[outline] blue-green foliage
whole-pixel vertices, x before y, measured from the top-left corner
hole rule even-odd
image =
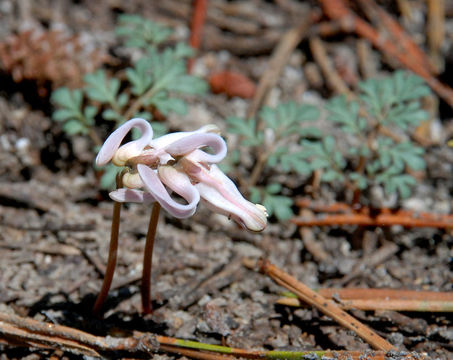
[[[430,94],[430,90],[421,78],[403,71],[397,71],[391,76],[385,78],[368,80],[359,84],[360,93],[357,100],[347,101],[344,96],[332,99],[327,105],[328,119],[338,125],[343,132],[356,138],[356,145],[349,148],[347,154],[342,154],[345,160],[344,165],[358,163],[358,158],[362,157],[366,165],[362,171],[349,171],[347,176],[360,190],[376,184],[382,185],[387,193],[398,192],[402,199],[410,196],[412,188],[416,181],[414,177],[407,173],[407,169],[420,170],[425,169],[424,149],[407,140],[398,143],[392,134],[399,132],[400,136],[409,138],[405,132],[411,127],[417,126],[422,121],[428,119],[428,114],[420,107],[420,98]],[[311,161],[316,162],[319,157],[313,157]],[[337,151],[331,156],[339,156]]]
[[[138,15],[123,14],[119,18],[119,23],[115,31],[117,35],[124,38],[125,46],[139,48],[146,50],[150,47],[158,46],[163,42],[167,40],[172,33],[170,29],[157,23],[148,20]]]
[[[300,152],[298,147],[290,148],[291,143],[296,142],[303,137],[320,136],[320,131],[312,126],[303,126],[319,118],[319,111],[315,106],[304,104],[300,105],[294,102],[288,102],[277,106],[276,108],[265,107],[258,113],[259,124],[255,118],[247,120],[237,117],[231,117],[227,119],[229,133],[240,135],[240,144],[242,149],[253,148],[260,148],[265,154],[265,165],[268,169],[273,168],[278,168],[285,172],[293,171],[305,174],[309,172],[308,163]],[[273,183],[261,186],[253,186],[249,189],[252,201],[264,205],[270,215],[274,215],[280,220],[288,220],[293,214],[292,208],[293,203],[292,199],[282,194],[283,188],[279,183]],[[267,141],[265,133],[272,133],[272,142]],[[233,162],[238,162],[240,158],[235,151],[235,159],[229,159]]]
[[[425,169],[424,150],[410,141],[407,131],[429,117],[420,107],[420,98],[431,93],[420,77],[399,70],[391,76],[380,79],[367,80],[359,84],[359,93],[356,100],[348,100],[343,96],[333,98],[326,105],[327,119],[335,124],[341,132],[335,132],[335,137],[329,134],[322,134],[318,128],[304,124],[319,118],[319,111],[315,106],[301,105],[291,102],[279,105],[275,109],[264,107],[256,119],[244,119],[233,117],[228,119],[229,132],[240,135],[240,148],[248,150],[248,154],[259,158],[261,153],[265,152],[266,168],[262,172],[268,175],[279,173],[295,173],[307,177],[315,171],[320,171],[322,181],[343,184],[352,184],[355,188],[363,190],[374,185],[382,185],[387,193],[398,193],[401,198],[409,197],[416,180],[407,170],[421,170]],[[280,220],[285,220],[292,216],[292,200],[287,195],[291,193],[279,184],[262,182],[249,189],[253,201],[263,203],[270,214],[274,214]],[[348,143],[340,147],[337,143],[337,139]],[[397,136],[406,140],[397,141]],[[270,131],[271,139],[266,139]],[[357,165],[364,162],[363,168]],[[235,160],[239,159],[236,153]]]
[[[141,117],[151,121],[153,108],[157,110],[163,115],[167,115],[171,112],[182,115],[187,112],[187,105],[180,95],[197,95],[205,93],[208,85],[200,78],[187,74],[186,67],[186,61],[188,57],[193,56],[193,50],[187,45],[180,43],[172,47],[161,48],[162,43],[171,35],[171,30],[167,28],[136,15],[122,15],[119,19],[119,25],[115,31],[126,47],[133,47],[141,49],[141,56],[129,67],[125,69],[126,80],[120,80],[118,73],[112,74],[103,69],[84,75],[84,88],[72,90],[64,88],[56,89],[52,95],[52,101],[56,108],[52,116],[55,121],[62,122],[64,131],[69,135],[93,135],[96,131],[95,126],[105,122],[114,122],[114,127],[118,127],[123,123],[133,117]],[[116,173],[112,169],[107,169],[101,182],[104,188],[112,187]],[[156,136],[166,131],[164,124],[151,122]]]

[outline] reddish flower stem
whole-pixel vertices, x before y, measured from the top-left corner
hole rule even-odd
[[[141,292],[142,306],[144,314],[148,314],[152,312],[151,295],[151,280],[152,260],[153,250],[155,238],[161,205],[156,201],[153,206],[152,213],[150,219],[147,233],[146,238],[143,261],[142,279]]]
[[[97,298],[94,306],[92,311],[94,315],[99,315],[105,302],[108,295],[109,290],[111,286],[113,278],[117,260],[118,239],[119,235],[120,216],[121,208],[122,204],[118,202],[114,202],[112,222],[111,231],[111,236],[109,248],[109,252],[107,265],[102,286]]]

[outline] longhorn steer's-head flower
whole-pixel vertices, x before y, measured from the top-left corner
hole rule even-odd
[[[267,221],[265,207],[248,202],[240,193],[234,183],[220,170],[216,164],[223,160],[227,152],[226,142],[218,135],[218,128],[213,125],[205,126],[196,131],[190,132],[176,132],[154,139],[151,125],[144,119],[136,118],[128,121],[112,133],[106,140],[96,158],[96,164],[101,166],[111,161],[118,166],[124,166],[126,170],[122,177],[123,188],[117,189],[109,194],[112,199],[119,202],[139,202],[148,203],[157,201],[166,210],[172,215],[178,218],[186,218],[193,215],[201,198],[211,210],[232,218],[242,226],[253,231],[260,231],[265,228]],[[141,131],[141,138],[121,145],[124,138],[135,127]],[[185,199],[186,205],[176,201],[171,197],[167,188]],[[204,151],[206,147],[212,148],[212,154]]]

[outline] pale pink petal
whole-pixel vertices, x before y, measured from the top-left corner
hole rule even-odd
[[[172,199],[159,178],[156,171],[142,164],[138,164],[137,169],[146,189],[160,204],[160,205],[172,215],[177,218],[186,218],[192,216],[196,210],[196,207],[199,201],[199,196],[194,196],[190,198],[187,198],[188,204],[184,205],[179,203]]]
[[[186,132],[176,132],[167,134],[155,139],[150,142],[150,146],[155,149],[159,149],[164,148],[173,143],[185,137],[190,136],[194,134],[205,133],[209,133],[220,134],[220,129],[215,125],[210,124],[202,127],[196,131]]]
[[[126,163],[129,158],[139,155],[146,145],[148,145],[152,139],[153,133],[151,125],[144,119],[139,118],[135,118],[126,122],[112,133],[103,144],[96,158],[96,165],[101,166],[107,164],[112,158],[115,165],[122,166]],[[120,147],[121,143],[125,137],[134,126],[142,132],[141,137],[137,140],[129,142]]]
[[[263,206],[254,204],[246,200],[239,191],[234,183],[215,165],[211,165],[209,171],[203,167],[195,165],[190,172],[190,176],[200,182],[195,185],[198,190],[202,199],[205,200],[208,207],[217,212],[231,217],[240,224],[251,231],[260,231],[264,229],[267,223],[267,214]],[[198,170],[194,169],[198,166]]]
[[[109,193],[110,198],[115,201],[120,202],[146,203],[150,203],[155,202],[154,197],[149,193],[145,192],[141,190],[122,188],[116,190]]]
[[[158,175],[162,182],[169,188],[174,192],[179,195],[183,198],[190,204],[192,203],[196,205],[200,201],[200,196],[197,190],[190,180],[188,176],[183,172],[176,169],[175,167],[166,165],[168,166],[160,166],[158,169]]]
[[[203,147],[210,147],[214,150],[214,154],[209,154],[203,151],[200,151],[199,161],[211,163],[217,163],[224,159],[227,152],[227,148],[224,140],[217,134],[219,131],[218,127],[214,125],[207,125],[195,131],[191,132],[181,132],[171,133],[151,141],[150,146],[155,149],[154,156],[159,157],[161,164],[165,164],[175,156],[185,155]]]
[[[210,154],[203,151],[197,151],[197,162],[215,163],[219,162],[225,158],[227,151],[227,147],[225,141],[220,136],[215,134],[198,133],[180,139],[165,147],[165,151],[175,157],[176,156],[186,155],[194,151],[204,147],[211,147],[215,154]]]

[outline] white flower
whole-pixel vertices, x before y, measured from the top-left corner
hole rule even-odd
[[[218,128],[213,125],[209,125],[192,132],[182,132],[172,133],[153,140],[152,126],[145,119],[135,118],[127,122],[111,134],[105,142],[96,159],[96,165],[104,165],[111,161],[118,166],[127,166],[128,170],[122,177],[124,187],[111,192],[110,196],[113,200],[121,202],[141,202],[146,203],[158,201],[164,209],[177,218],[186,218],[193,215],[201,198],[211,210],[229,216],[245,228],[254,231],[260,231],[264,229],[267,223],[267,215],[264,207],[247,201],[240,193],[236,186],[216,165],[226,156],[227,150],[225,141],[217,134]],[[141,137],[137,140],[121,145],[123,140],[134,126],[142,132]],[[182,204],[172,198],[167,188],[182,197],[188,203]],[[212,148],[212,154],[202,150],[207,147]]]

